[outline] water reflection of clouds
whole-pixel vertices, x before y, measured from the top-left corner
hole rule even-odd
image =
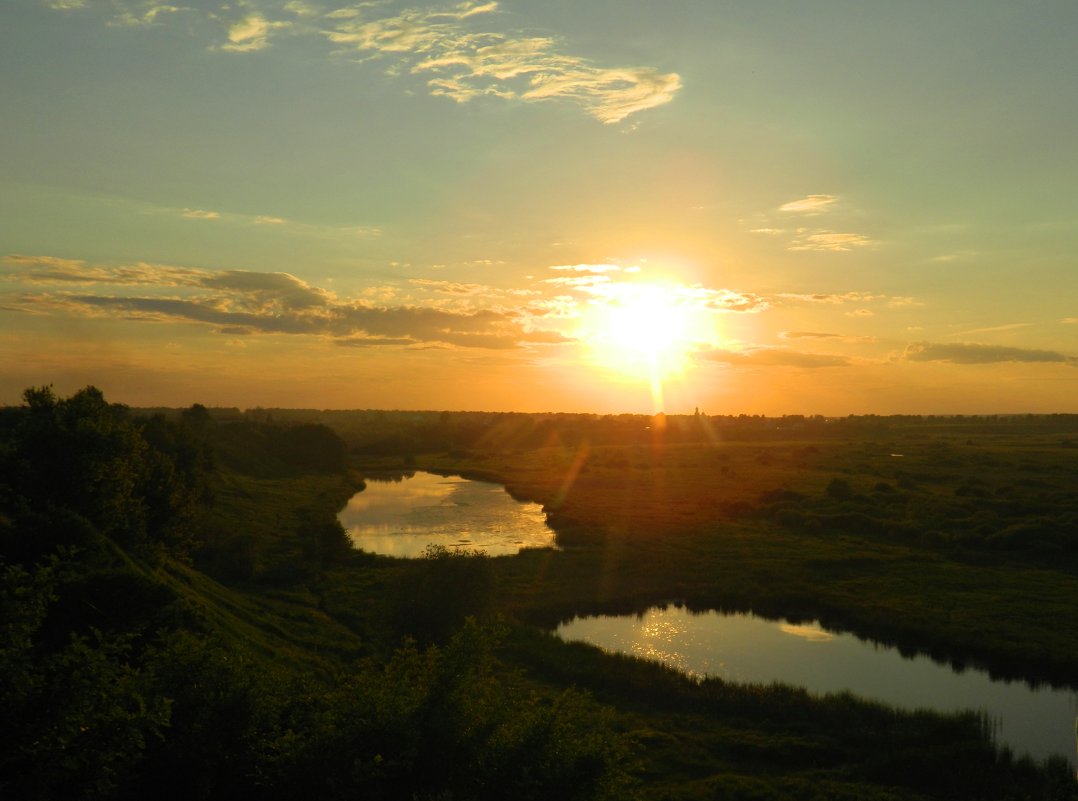
[[[349,501],[343,515],[363,513],[369,521],[369,515],[399,514],[399,509],[440,504],[450,497],[457,489],[457,485],[465,480],[457,477],[445,477],[424,473],[420,473],[411,478],[407,478],[399,482],[375,482],[368,485],[367,489],[353,496]]]
[[[959,674],[925,656],[906,658],[896,649],[858,640],[854,635],[824,631],[818,623],[795,624],[736,614],[724,615],[714,612],[694,614],[680,608],[653,609],[640,616],[578,618],[557,628],[560,635],[567,640],[584,640],[608,649],[657,660],[695,677],[718,676],[728,681],[762,683],[781,681],[819,693],[846,692],[907,709],[931,709],[947,712],[969,709],[982,710],[994,724],[997,743],[1041,759],[1056,754],[1075,762],[1075,717],[1078,712],[1078,694],[1073,689],[1035,688],[1021,682],[993,681],[987,673],[971,668]]]
[[[835,635],[823,629],[816,623],[806,624],[797,624],[786,622],[782,622],[778,628],[783,632],[798,637],[811,642],[828,642],[835,639]]]
[[[414,476],[395,483],[372,483],[351,499],[339,518],[354,544],[365,551],[400,557],[421,557],[429,544],[480,550],[493,555],[515,554],[523,547],[551,547],[554,543],[553,531],[547,526],[543,509],[539,504],[518,502],[510,497],[500,485],[472,481],[455,476],[446,477],[418,471]]]

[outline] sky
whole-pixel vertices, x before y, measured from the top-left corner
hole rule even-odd
[[[0,403],[18,403],[24,388],[49,384],[65,395],[91,383],[127,405],[270,407],[735,414],[967,414],[1078,412],[1078,5],[1071,1],[911,0],[470,0],[446,3],[314,0],[2,0],[0,27]]]

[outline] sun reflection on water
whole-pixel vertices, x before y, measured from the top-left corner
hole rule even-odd
[[[704,674],[693,670],[684,652],[684,640],[689,633],[687,627],[673,620],[648,613],[642,621],[630,646],[630,651],[633,655],[661,662],[696,678],[702,678]]]

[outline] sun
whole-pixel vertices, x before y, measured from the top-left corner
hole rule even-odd
[[[587,345],[590,360],[598,366],[627,377],[649,382],[658,408],[661,404],[662,383],[685,371],[691,362],[691,355],[704,333],[701,313],[691,296],[675,286],[636,283],[607,285],[601,295],[594,296],[581,338]]]

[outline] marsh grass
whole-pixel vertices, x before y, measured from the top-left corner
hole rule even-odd
[[[916,430],[892,432],[892,441],[796,440],[760,443],[685,444],[662,447],[551,448],[457,463],[457,469],[504,482],[517,496],[545,503],[562,552],[525,553],[496,563],[505,609],[525,619],[552,625],[576,614],[634,610],[678,598],[697,608],[734,608],[799,619],[820,619],[831,626],[947,661],[981,663],[996,675],[1064,683],[1078,677],[1078,530],[1076,526],[1078,457],[1052,434],[1026,439],[976,433],[940,439]],[[426,460],[432,468],[451,469],[454,460],[436,455]],[[1037,486],[1023,488],[1033,475]]]

